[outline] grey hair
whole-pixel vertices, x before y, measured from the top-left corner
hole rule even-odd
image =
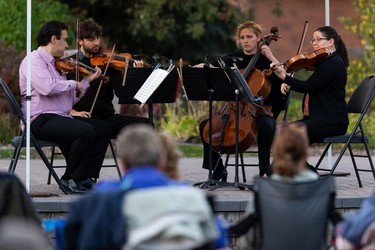
[[[122,160],[125,165],[127,169],[134,167],[148,165],[157,167],[162,157],[165,157],[165,149],[161,140],[157,133],[153,129],[150,125],[133,125],[124,128],[118,137],[117,149],[118,157]]]

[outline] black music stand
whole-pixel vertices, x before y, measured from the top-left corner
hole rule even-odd
[[[119,99],[118,104],[141,104],[138,100],[134,99],[134,97],[138,91],[142,86],[152,72],[154,68],[129,68],[127,74],[124,86],[120,87],[118,94]],[[153,103],[174,103],[176,99],[178,92],[178,77],[177,70],[173,69],[168,75],[156,90],[147,101],[148,107],[149,123],[153,125]]]
[[[186,94],[188,99],[202,101],[204,100],[209,101],[209,135],[210,133],[209,142],[209,169],[208,180],[194,184],[195,186],[199,186],[202,188],[206,188],[213,187],[208,190],[213,190],[222,187],[233,187],[243,189],[247,188],[252,190],[252,186],[241,183],[238,182],[238,159],[236,162],[236,175],[234,183],[225,182],[213,180],[212,147],[212,100],[221,101],[236,101],[238,106],[238,94],[240,92],[235,90],[239,88],[233,83],[231,79],[233,76],[228,75],[222,68],[211,68],[207,67],[203,68],[186,68],[182,69],[183,81]],[[238,139],[236,142],[236,149],[238,153]],[[238,138],[238,127],[236,133]],[[238,111],[238,107],[237,105],[236,111]],[[235,125],[238,126],[238,121]],[[236,159],[238,156],[237,152]],[[216,168],[217,162],[215,166]]]

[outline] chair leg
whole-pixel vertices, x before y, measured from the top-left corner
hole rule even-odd
[[[240,153],[241,165],[242,172],[243,178],[243,182],[246,182],[247,181],[245,171],[245,166],[243,157],[243,153]]]
[[[55,155],[55,146],[52,146],[50,163],[53,168],[53,164]],[[48,178],[47,183],[48,185],[51,184],[51,177],[52,175],[50,171],[48,173]]]
[[[227,167],[229,160],[230,155],[228,153],[226,156],[225,165],[224,163],[225,169]]]
[[[344,154],[346,150],[350,145],[349,143],[346,143],[342,150],[341,151],[334,164],[332,167],[329,175],[331,175],[332,176],[335,170]]]
[[[361,188],[363,187],[359,174],[357,166],[354,155],[353,154],[352,148],[351,147],[349,143],[348,147],[350,154],[353,165],[357,179],[360,189]]]
[[[18,144],[14,151],[9,167],[8,172],[14,173],[18,162],[19,157],[21,153],[22,147],[22,142],[20,142],[19,146]]]
[[[374,166],[370,152],[367,141],[366,142],[366,138],[364,144],[365,145],[365,149],[367,154],[367,158],[368,158],[371,169],[371,170],[373,174],[374,180],[375,178],[375,171]]]
[[[321,156],[315,166],[315,169],[318,170],[319,170],[319,167],[322,161],[327,153],[328,150],[331,145],[331,143],[328,143]],[[323,170],[325,169],[320,169]]]
[[[49,161],[42,150],[36,142],[34,142],[35,144],[35,148],[37,151],[39,155],[42,159],[44,163],[48,169],[49,170],[62,191],[66,194],[68,194],[68,192],[62,184],[60,179],[57,175],[50,163]]]
[[[109,144],[111,151],[116,167],[119,177],[120,181],[122,178],[121,171],[120,171],[118,162],[117,158],[112,142],[109,143]]]

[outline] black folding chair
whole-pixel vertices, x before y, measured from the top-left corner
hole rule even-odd
[[[0,78],[0,85],[3,90],[4,91],[11,117],[12,116],[18,118],[24,126],[21,130],[19,135],[14,137],[13,138],[11,143],[14,148],[14,152],[9,166],[9,172],[14,173],[16,168],[19,157],[20,157],[21,149],[26,147],[26,139],[27,135],[26,126],[26,120],[23,115],[22,111],[18,102],[11,91],[6,83]],[[61,181],[54,170],[52,165],[45,154],[42,149],[44,147],[55,147],[59,145],[53,141],[42,140],[36,139],[30,132],[30,147],[35,148],[37,152],[43,161],[48,170],[52,175],[62,191],[66,194],[68,194],[68,192],[64,187],[61,182]],[[51,160],[54,156],[53,154]]]
[[[253,241],[248,243],[254,245],[258,249],[275,249],[296,250],[302,249],[306,250],[327,249],[328,225],[329,220],[335,225],[342,218],[334,209],[335,193],[335,185],[333,177],[322,178],[315,181],[295,183],[291,183],[265,178],[256,177],[254,181],[254,200],[255,212],[249,215],[239,223],[231,226],[229,229],[229,234],[234,237],[249,234],[254,234]]]
[[[375,78],[373,74],[363,80],[358,86],[351,97],[347,105],[348,113],[352,113],[359,114],[357,121],[352,130],[344,135],[339,136],[327,137],[322,140],[322,143],[328,143],[324,150],[315,167],[318,170],[329,171],[329,175],[333,175],[335,170],[347,149],[349,149],[350,155],[353,165],[359,186],[362,187],[362,183],[359,175],[359,171],[368,172],[372,172],[374,178],[375,180],[375,171],[368,144],[368,139],[363,128],[362,121],[375,95]],[[331,169],[319,167],[328,150],[332,144],[345,144]],[[359,169],[356,164],[355,157],[367,158],[371,169]],[[365,149],[365,155],[361,154],[354,154],[352,149],[351,144],[362,144]]]
[[[116,168],[120,181],[122,177],[121,172],[119,167],[116,153],[113,144],[112,140],[109,142],[109,146],[113,161],[113,162],[111,165],[110,163],[102,165],[102,168],[112,167]],[[53,168],[64,168],[67,166],[65,165],[54,165],[54,160],[56,155],[62,155],[62,153],[56,151],[56,146],[52,146],[51,151],[51,158],[50,162]],[[52,173],[50,172],[49,171],[48,177],[47,184],[50,184],[51,180]]]

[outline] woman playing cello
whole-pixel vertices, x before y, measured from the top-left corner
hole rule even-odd
[[[304,118],[298,121],[306,125],[310,144],[321,141],[322,137],[333,136],[345,134],[348,126],[348,117],[345,99],[345,89],[347,81],[347,68],[349,65],[348,53],[345,45],[338,33],[332,27],[324,26],[317,29],[313,34],[311,41],[314,51],[324,48],[328,51],[328,56],[321,60],[314,65],[314,71],[310,77],[304,81],[293,78],[286,73],[287,69],[282,66],[278,66],[274,68],[274,72],[286,84],[282,84],[281,90],[284,94],[290,90],[305,93],[302,105]],[[270,68],[274,67],[273,63]]]
[[[258,155],[259,159],[259,173],[261,176],[270,174],[270,149],[272,142],[276,124],[276,119],[283,105],[283,97],[280,91],[280,87],[282,82],[276,75],[273,74],[268,78],[271,83],[271,91],[264,102],[264,106],[257,109],[256,113],[257,139],[258,147],[259,151]],[[236,40],[236,44],[241,51],[233,54],[228,57],[229,59],[225,61],[227,65],[231,65],[234,60],[239,69],[245,69],[257,51],[260,50],[260,55],[255,65],[255,69],[263,70],[269,68],[269,64],[272,62],[278,62],[267,45],[263,45],[260,49],[259,45],[263,37],[261,25],[251,21],[247,21],[237,26]],[[220,157],[219,153],[213,151],[212,163],[215,168],[213,174],[213,179],[226,181],[227,172]],[[204,153],[203,166],[201,167],[208,169],[209,144],[206,143],[203,138],[202,139],[204,146]],[[208,120],[203,120],[200,124],[200,132],[202,137],[204,127]],[[236,57],[240,60],[235,60]]]

